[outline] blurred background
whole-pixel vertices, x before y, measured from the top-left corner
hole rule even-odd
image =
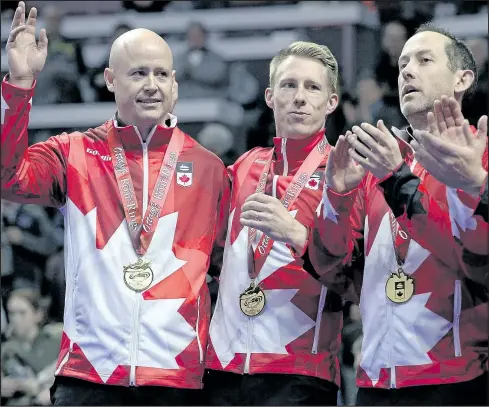
[[[100,125],[115,113],[114,97],[105,87],[103,75],[112,41],[122,33],[133,28],[144,27],[163,35],[173,51],[179,87],[179,99],[175,111],[182,129],[220,157],[227,166],[245,151],[254,147],[270,145],[274,134],[273,113],[264,103],[270,59],[282,48],[297,40],[308,40],[327,45],[337,58],[340,68],[340,107],[327,119],[327,137],[333,145],[338,136],[355,124],[383,119],[389,126],[404,127],[406,123],[398,108],[397,83],[397,61],[405,41],[421,23],[432,21],[467,41],[474,54],[479,70],[479,87],[474,97],[463,105],[464,115],[474,124],[482,114],[487,114],[488,30],[488,7],[486,1],[335,1],[199,0],[177,1],[27,1],[26,10],[34,6],[38,8],[38,29],[46,28],[49,40],[48,60],[38,79],[29,126],[29,140],[32,144],[64,131],[82,130]],[[2,365],[1,400],[4,405],[49,405],[49,389],[54,371],[61,333],[65,288],[63,258],[63,219],[59,210],[31,205],[19,205],[1,200],[1,361]],[[362,331],[358,306],[346,304],[341,358],[343,386],[339,403],[346,405],[354,405],[356,392],[354,378],[361,343]],[[1,1],[2,78],[8,71],[5,46],[17,1]]]

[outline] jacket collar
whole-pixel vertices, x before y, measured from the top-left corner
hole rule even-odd
[[[153,127],[145,143],[144,143],[138,130],[134,125],[126,125],[119,117],[118,112],[116,112],[112,120],[112,122],[114,129],[120,136],[124,149],[128,151],[135,150],[139,150],[145,144],[149,147],[154,148],[158,148],[169,143],[174,130],[177,124],[177,117],[171,114],[169,116],[164,125],[157,125]]]
[[[281,175],[294,175],[308,155],[316,145],[317,143],[321,141],[325,134],[325,129],[323,129],[313,135],[303,139],[295,139],[275,137],[272,139],[275,147],[275,154],[274,173]]]

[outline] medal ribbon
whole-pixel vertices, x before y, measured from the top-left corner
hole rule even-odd
[[[391,209],[389,212],[390,220],[389,224],[390,226],[397,263],[399,267],[402,267],[408,251],[410,240],[411,240],[409,235],[401,229],[397,220]]]
[[[326,155],[326,148],[328,144],[326,137],[323,137],[308,155],[294,176],[291,182],[288,186],[283,197],[280,201],[287,210],[294,204],[309,179]],[[250,255],[248,272],[251,279],[256,279],[272,248],[273,244],[273,240],[263,233],[252,258],[251,255],[253,253],[252,244],[256,235],[256,229],[250,227],[248,235],[248,251]],[[273,157],[274,149],[267,156],[267,162],[260,177],[255,193],[263,193],[265,189],[267,179]]]
[[[138,255],[143,256],[146,252],[152,239],[174,175],[177,161],[183,147],[184,137],[178,130],[174,130],[160,169],[146,213],[142,217],[142,211],[137,202],[134,189],[132,178],[130,174],[124,149],[119,135],[117,135],[113,126],[109,126],[108,137],[109,146],[115,173],[132,243]]]

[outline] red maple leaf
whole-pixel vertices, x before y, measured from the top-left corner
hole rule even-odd
[[[315,187],[318,183],[316,180],[312,179],[310,179],[308,183],[311,187]]]
[[[186,183],[190,181],[190,179],[187,175],[183,174],[185,175],[180,176],[179,179],[181,182]]]

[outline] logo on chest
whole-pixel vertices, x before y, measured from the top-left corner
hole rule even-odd
[[[178,185],[185,187],[189,187],[192,185],[193,179],[193,163],[191,162],[177,162],[176,169],[176,180]]]
[[[318,171],[312,174],[307,182],[306,181],[305,187],[312,190],[318,190],[319,188],[320,183],[322,175],[322,172]]]

